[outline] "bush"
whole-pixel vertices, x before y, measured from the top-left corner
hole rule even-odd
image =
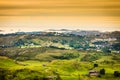
[[[119,71],[114,71],[114,76],[116,77],[120,77],[120,75]]]
[[[29,70],[30,69],[26,69],[14,70],[16,71],[12,70],[9,70],[0,68],[0,80],[43,80],[44,76],[43,78],[43,74],[37,71]]]
[[[94,68],[99,66],[98,65],[98,64],[94,64]]]
[[[100,58],[101,58],[102,55],[100,54],[95,54],[97,53],[93,54],[87,53],[89,54],[86,54],[83,58],[82,56],[81,61],[86,61],[91,62],[96,60]]]
[[[105,75],[105,69],[101,69],[100,72],[101,75]]]

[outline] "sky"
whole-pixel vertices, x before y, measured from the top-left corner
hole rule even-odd
[[[109,31],[120,31],[120,0],[0,0],[0,33],[9,33],[21,31],[28,31],[26,32],[33,31],[41,31],[49,29],[68,29],[73,30],[77,29],[84,30],[90,30]]]

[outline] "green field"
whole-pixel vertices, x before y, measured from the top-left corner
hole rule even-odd
[[[36,51],[33,58],[30,57],[34,55],[31,55],[26,52],[26,54],[18,55],[23,57],[27,55],[30,58],[28,59],[20,59],[22,57],[16,58],[14,56],[10,58],[4,56],[0,56],[0,80],[120,80],[120,77],[114,77],[114,71],[120,71],[119,54],[117,60],[113,59],[116,55],[102,55],[106,53],[92,51],[86,52],[88,51],[69,50],[62,50],[49,48],[44,51],[37,53],[37,50],[40,50],[40,48],[36,49],[31,48],[31,53],[35,51]],[[88,76],[88,74],[91,69],[94,70],[101,71],[99,70],[104,68],[105,70],[105,75],[97,76]],[[12,48],[8,49],[10,52],[11,55],[13,51]],[[90,61],[84,60],[84,57],[91,59]],[[99,54],[100,58],[99,59],[95,54]],[[98,67],[94,67],[94,64],[98,64]],[[19,49],[14,49],[14,51],[19,51]],[[20,51],[24,51],[24,49],[21,49]],[[90,55],[86,57],[85,55],[88,55],[89,53]],[[97,59],[93,57],[97,57]],[[26,48],[25,50],[27,50]],[[2,49],[1,51],[3,51]],[[77,58],[76,56],[77,54]],[[37,56],[37,60],[36,58]],[[75,55],[72,55],[73,54]]]

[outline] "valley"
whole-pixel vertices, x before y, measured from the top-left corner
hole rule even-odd
[[[120,80],[120,45],[119,47],[120,41],[120,33],[118,32],[107,33],[103,33],[95,35],[83,35],[63,33],[50,32],[46,32],[41,34],[36,34],[34,33],[30,34],[24,33],[20,34],[14,33],[16,34],[7,34],[5,35],[1,34],[0,37],[0,80]]]

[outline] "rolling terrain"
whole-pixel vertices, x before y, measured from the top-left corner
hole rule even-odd
[[[45,33],[39,34],[30,34],[12,34],[0,35],[0,80],[120,80],[120,48],[119,44],[120,39],[119,32],[106,33],[97,35],[78,35],[74,33],[74,34],[63,33],[49,32]],[[95,71],[96,71],[100,74],[91,76],[90,70]]]

